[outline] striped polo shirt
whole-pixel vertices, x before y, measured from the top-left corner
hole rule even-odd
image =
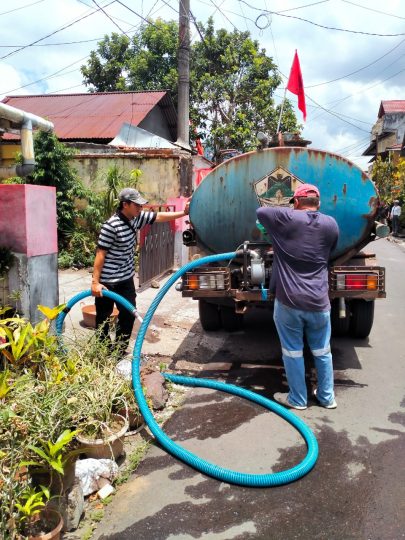
[[[100,280],[103,283],[115,283],[129,279],[135,275],[135,249],[137,238],[137,231],[141,229],[146,225],[154,223],[157,214],[154,212],[142,211],[139,216],[129,221],[122,213],[118,212],[111,217],[103,224],[99,235],[97,247],[106,251],[105,261],[102,270]]]

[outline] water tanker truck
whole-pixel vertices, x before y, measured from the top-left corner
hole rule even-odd
[[[183,233],[183,243],[193,247],[193,258],[207,255],[236,252],[236,257],[230,262],[202,266],[184,274],[178,287],[184,296],[198,300],[200,320],[204,330],[211,331],[222,329],[230,331],[242,328],[244,314],[252,307],[272,308],[274,299],[269,290],[273,259],[271,240],[255,219],[258,206],[288,206],[291,197],[300,183],[310,183],[318,186],[321,196],[321,211],[335,218],[340,230],[339,242],[331,256],[329,271],[329,291],[332,309],[331,314],[333,335],[350,335],[356,338],[368,337],[373,324],[375,299],[385,298],[385,269],[378,265],[374,254],[363,251],[367,244],[390,233],[388,227],[376,221],[379,203],[377,190],[370,178],[355,165],[342,157],[328,152],[297,146],[280,146],[242,154],[225,161],[208,174],[194,192],[190,207],[190,228]]]

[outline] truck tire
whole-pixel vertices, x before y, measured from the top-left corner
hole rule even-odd
[[[199,314],[200,320],[202,327],[205,331],[216,331],[220,330],[222,326],[221,321],[220,315],[219,306],[215,304],[209,303],[202,299],[199,299]]]
[[[345,318],[339,318],[339,299],[337,298],[331,301],[331,328],[333,337],[342,337],[347,335],[349,331],[350,317],[349,308],[346,304],[346,309],[347,309]]]
[[[360,299],[351,300],[350,336],[361,339],[367,338],[373,325],[374,313],[374,301],[368,301]]]
[[[221,306],[220,309],[220,316],[223,328],[225,330],[230,332],[240,330],[243,325],[243,315],[236,313],[233,307]]]

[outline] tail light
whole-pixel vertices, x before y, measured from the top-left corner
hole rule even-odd
[[[356,271],[348,271],[349,267],[347,271],[331,272],[331,290],[342,291],[384,291],[384,273],[381,268],[377,271],[371,272],[364,271],[362,272]]]
[[[345,285],[345,289],[348,290],[359,290],[367,288],[367,276],[363,275],[355,274],[347,274],[346,276]]]
[[[224,291],[230,289],[230,273],[228,268],[220,268],[216,269],[203,269],[192,272],[187,272],[183,278],[183,291],[211,290],[216,291]]]

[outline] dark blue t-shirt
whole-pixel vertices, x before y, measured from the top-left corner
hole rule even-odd
[[[292,308],[311,311],[326,311],[330,309],[330,304],[328,292],[328,262],[331,253],[336,246],[338,240],[339,230],[336,221],[331,217],[317,211],[297,210],[285,207],[262,207],[257,210],[257,217],[271,237],[274,251],[274,258],[270,288],[280,302]]]

